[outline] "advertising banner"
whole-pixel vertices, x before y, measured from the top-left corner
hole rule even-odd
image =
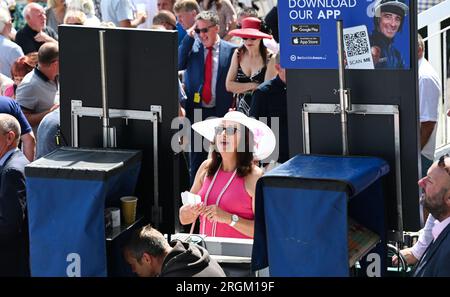
[[[345,64],[347,69],[410,69],[409,10],[409,0],[285,0],[278,3],[281,63],[284,68],[293,69],[337,69],[338,65],[336,24],[338,20],[342,20],[344,29],[344,47],[346,58]]]

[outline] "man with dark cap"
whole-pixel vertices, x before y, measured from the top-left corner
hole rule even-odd
[[[403,24],[409,8],[402,0],[378,0],[374,7],[374,25],[375,27],[370,38],[371,49],[375,68],[380,69],[390,69],[388,68],[404,69],[405,64],[401,54],[393,45],[394,38],[397,32],[401,31]]]

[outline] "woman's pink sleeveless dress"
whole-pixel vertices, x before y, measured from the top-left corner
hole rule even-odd
[[[254,220],[254,214],[252,208],[252,197],[247,192],[245,188],[245,179],[236,175],[233,180],[224,193],[220,200],[219,207],[231,214],[235,214],[244,219]],[[233,172],[226,172],[220,169],[218,173],[217,177],[208,197],[207,205],[211,205],[216,204],[216,201],[220,193],[233,174]],[[246,238],[250,238],[227,224],[221,223],[217,223],[215,236],[218,237]],[[202,216],[200,218],[200,233],[203,234],[203,229],[206,236],[213,236],[213,223]],[[213,176],[206,178],[198,194],[202,197],[202,202],[204,202],[207,191],[212,181]]]

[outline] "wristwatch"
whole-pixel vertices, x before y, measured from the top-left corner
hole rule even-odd
[[[231,219],[231,223],[228,225],[232,227],[239,221],[239,216],[235,214],[232,214]]]

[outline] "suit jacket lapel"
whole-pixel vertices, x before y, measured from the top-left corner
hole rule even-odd
[[[19,152],[17,151],[19,150],[15,150],[14,152],[10,154],[3,164],[4,165],[0,168],[3,169],[5,166],[6,168],[7,163],[12,159],[13,155],[14,155]]]
[[[217,103],[217,93],[218,91],[217,86],[219,82],[224,71],[223,68],[225,64],[226,66],[225,55],[221,54],[223,49],[223,44],[222,40],[220,40],[219,45],[218,65],[218,69],[216,83],[216,105]]]
[[[420,260],[417,266],[417,268],[414,274],[414,276],[419,276],[423,269],[427,264],[430,259],[435,253],[438,249],[442,242],[448,235],[450,231],[450,223],[441,233],[435,241],[431,243]]]
[[[6,167],[8,162],[12,159],[13,155],[14,155],[18,152],[17,150],[15,151],[11,154],[8,157],[5,161],[1,167],[0,165],[0,174],[2,173],[4,168]],[[0,179],[0,187],[1,185],[1,177]]]

